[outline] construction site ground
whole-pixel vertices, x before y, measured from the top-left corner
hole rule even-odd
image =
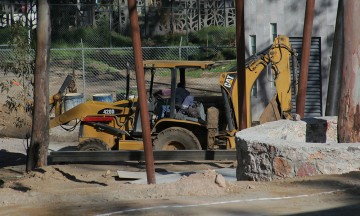
[[[324,175],[267,182],[258,182],[226,180],[220,183],[215,181],[218,174],[214,171],[223,168],[234,168],[236,161],[164,161],[155,163],[155,172],[188,172],[188,174],[172,182],[150,185],[146,184],[130,184],[131,181],[118,178],[117,171],[145,172],[145,162],[126,162],[110,165],[78,164],[66,164],[50,165],[29,173],[25,173],[25,152],[26,140],[2,137],[0,143],[0,215],[358,215],[360,208],[360,171],[339,175]],[[74,147],[77,143],[67,142],[51,142],[49,149],[54,150]]]
[[[221,177],[215,170],[226,168],[233,169],[235,175],[236,161],[155,161],[155,172],[187,172],[188,174],[168,183],[149,184],[130,184],[131,181],[118,178],[117,171],[145,172],[145,165],[144,161],[126,162],[111,165],[87,164],[60,164],[47,166],[29,173],[25,172],[27,140],[18,138],[24,136],[26,129],[19,129],[14,126],[15,117],[2,107],[0,114],[0,215],[358,215],[360,211],[360,170],[340,175],[326,175],[262,182],[225,180],[215,181]],[[76,144],[76,130],[70,133],[58,128],[51,131],[51,142],[48,151],[55,151],[61,149],[73,149]]]

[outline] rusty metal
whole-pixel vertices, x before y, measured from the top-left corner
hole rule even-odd
[[[359,62],[360,54],[360,27],[358,19],[358,15],[360,12],[360,1],[356,0],[347,0],[343,2],[344,4],[344,53],[343,60],[342,77],[338,123],[338,138],[339,142],[353,143],[354,142],[360,142],[360,66]]]
[[[296,113],[300,115],[301,118],[305,117],[304,116],[305,104],[307,85],[308,74],[309,64],[310,52],[312,32],[314,15],[315,1],[316,0],[307,0],[306,5],[305,18],[304,22],[303,35],[303,43],[302,52],[301,65],[299,83],[298,94],[296,104]]]
[[[333,46],[330,71],[328,87],[326,107],[325,114],[327,116],[336,116],[338,115],[340,95],[341,89],[341,72],[343,64],[344,42],[343,19],[343,0],[339,0],[338,5],[336,22],[334,39],[333,40]]]
[[[30,145],[28,152],[28,158],[26,166],[26,170],[29,171],[37,167],[47,166],[47,155],[49,143],[49,78],[48,74],[50,65],[50,37],[51,33],[50,18],[50,12],[47,0],[38,0],[37,23],[37,34],[35,71],[34,78],[34,112]]]
[[[144,144],[145,160],[146,167],[147,179],[148,184],[156,184],[155,174],[153,154],[152,147],[152,142],[150,134],[150,124],[148,112],[148,107],[146,93],[145,80],[143,64],[141,43],[140,36],[140,30],[138,21],[138,17],[136,4],[136,0],[128,0],[128,6],[130,18],[131,32],[132,42],[134,55],[135,65],[136,78],[137,82],[137,87],[139,99],[140,110],[142,129],[143,140]]]
[[[245,61],[245,39],[244,16],[244,0],[235,0],[236,18],[236,31],[237,65],[238,88],[238,96],[239,118],[238,122],[236,122],[238,131],[247,128],[247,121],[246,112],[247,114],[246,105],[246,84]]]

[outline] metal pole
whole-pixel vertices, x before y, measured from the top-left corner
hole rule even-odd
[[[172,68],[171,71],[171,93],[170,110],[170,118],[175,118],[175,106],[176,90],[176,84],[177,74],[177,70],[176,68]]]
[[[180,39],[179,50],[179,60],[183,59],[181,57],[182,41],[182,35]]]
[[[344,42],[343,15],[344,17],[343,10],[343,0],[339,0],[338,5],[337,16],[336,20],[335,33],[333,42],[333,46],[331,62],[330,73],[329,78],[327,98],[325,116],[336,116],[338,115],[341,86],[341,72],[343,64],[344,46]]]
[[[127,62],[126,65],[126,98],[124,98],[128,100],[129,99],[130,85],[130,73],[129,62]]]
[[[246,112],[247,114],[246,105],[246,84],[245,61],[245,40],[244,17],[244,0],[235,0],[236,14],[236,38],[237,60],[237,66],[238,88],[238,96],[239,118],[236,123],[239,130],[245,129],[247,126],[247,119]]]
[[[360,12],[360,1],[356,0],[346,0],[344,3],[344,51],[343,60],[342,77],[338,123],[338,138],[339,142],[355,143],[360,141],[360,66],[359,62],[360,44],[360,27],[358,19],[357,19]]]
[[[83,96],[85,102],[86,100],[86,87],[85,74],[85,70],[84,55],[84,48],[82,39],[81,38],[82,54],[82,65],[83,81]]]
[[[315,1],[316,0],[307,0],[306,5],[305,18],[304,22],[303,35],[303,43],[302,52],[301,65],[299,83],[299,89],[296,104],[296,113],[300,115],[301,118],[305,117],[304,116],[305,104],[307,85],[309,62],[311,42],[312,31],[314,15]]]
[[[152,142],[150,134],[150,124],[148,112],[148,107],[146,95],[145,80],[144,70],[143,65],[142,53],[140,35],[140,30],[138,21],[138,17],[136,5],[136,0],[128,0],[128,8],[130,17],[131,33],[134,56],[137,86],[139,98],[140,112],[142,128],[142,132],[144,145],[145,159],[147,176],[147,180],[148,184],[156,184],[155,175],[154,162],[152,148]]]

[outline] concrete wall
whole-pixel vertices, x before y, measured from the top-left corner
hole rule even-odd
[[[245,26],[246,30],[245,41],[247,48],[249,45],[249,35],[256,35],[257,51],[261,50],[272,43],[270,38],[270,23],[277,23],[277,33],[285,35],[289,37],[302,37],[306,3],[306,0],[252,0],[250,1],[245,1]],[[336,19],[338,0],[316,0],[315,9],[315,15],[312,36],[321,38],[321,57],[322,89],[322,112],[324,116],[325,110],[326,100],[328,80],[330,70],[332,46]],[[257,120],[263,109],[264,105],[268,103],[269,96],[275,93],[274,88],[271,88],[271,83],[267,82],[267,78],[264,74],[259,81],[258,89],[259,89],[258,97],[252,99],[253,109],[253,120]],[[249,56],[249,47],[246,55]]]

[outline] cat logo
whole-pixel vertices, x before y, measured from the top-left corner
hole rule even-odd
[[[225,80],[224,85],[226,88],[231,88],[232,85],[234,80],[234,77],[233,77],[228,74]]]

